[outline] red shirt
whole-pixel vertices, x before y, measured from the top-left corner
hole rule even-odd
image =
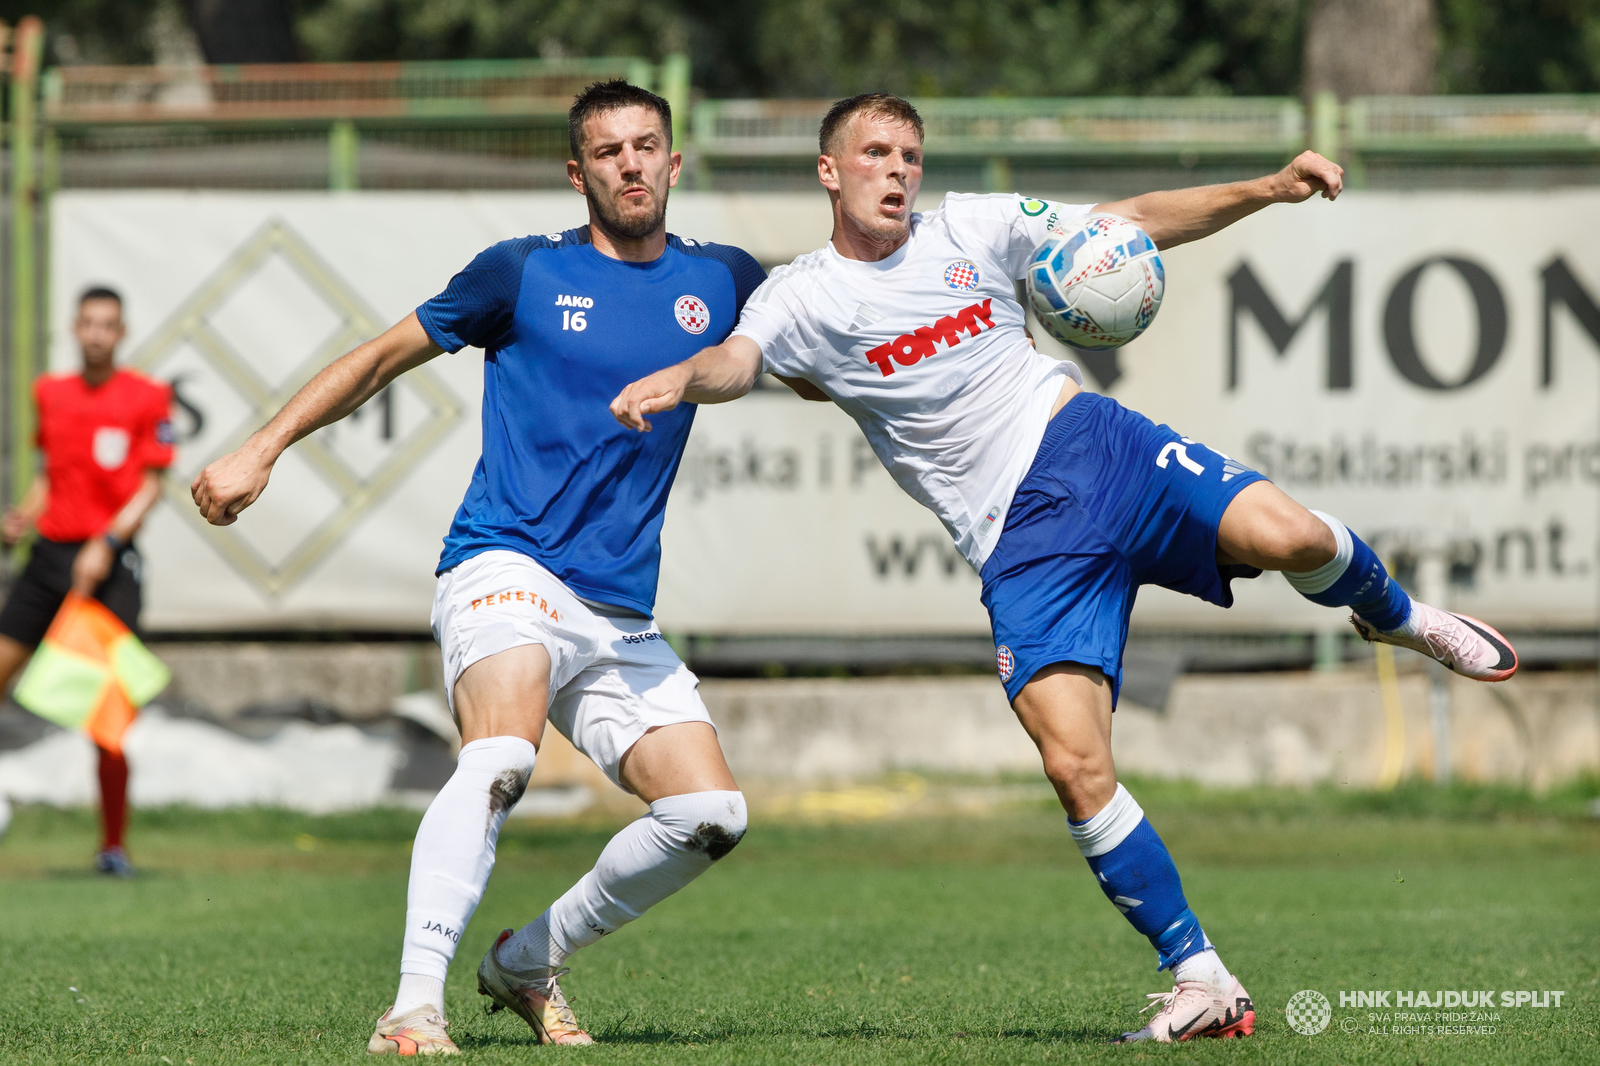
[[[42,451],[49,490],[46,508],[36,523],[40,535],[55,541],[83,541],[102,535],[138,489],[146,470],[167,468],[173,460],[170,387],[130,370],[116,369],[110,379],[92,388],[80,374],[45,375],[33,384],[39,425],[36,442]]]

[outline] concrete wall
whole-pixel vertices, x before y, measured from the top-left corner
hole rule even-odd
[[[967,774],[1039,773],[1038,756],[1008,707],[999,684],[988,677],[913,677],[864,679],[705,680],[700,687],[734,771],[743,779],[798,783],[858,780],[904,769]],[[1230,786],[1329,782],[1364,788],[1379,783],[1388,743],[1383,704],[1371,665],[1337,671],[1181,676],[1162,712],[1125,701],[1114,719],[1113,747],[1122,770]],[[439,686],[437,653],[431,644],[162,644],[154,649],[174,669],[173,695],[224,720],[261,706],[323,708],[355,720],[381,718],[401,693]],[[1586,772],[1600,772],[1600,713],[1595,672],[1527,672],[1502,685],[1485,685],[1449,677],[1449,768],[1457,779],[1524,784],[1541,789]],[[1403,656],[1399,690],[1404,723],[1403,774],[1433,776],[1438,760],[1427,675]],[[611,787],[585,759],[554,735],[547,739],[534,784]]]
[[[343,718],[360,721],[386,716],[394,699],[406,692],[440,686],[439,651],[431,642],[332,643],[328,642],[153,642],[151,648],[174,672],[170,696],[198,704],[216,717],[228,720],[247,708],[282,707],[298,704],[329,709]]]
[[[928,770],[966,773],[1039,772],[1039,758],[1009,709],[998,684],[984,677],[852,680],[704,681],[701,688],[735,772],[744,777],[806,781],[862,778],[897,770]],[[1259,784],[1309,785],[1326,781],[1357,788],[1379,784],[1390,738],[1377,681],[1369,666],[1340,671],[1186,676],[1176,681],[1165,712],[1124,702],[1113,720],[1113,751],[1122,771],[1235,787]],[[1497,686],[1448,677],[1449,767],[1453,777],[1469,781],[1517,783],[1541,790],[1585,772],[1600,772],[1600,723],[1595,672],[1529,673]],[[1404,732],[1399,754],[1402,775],[1433,777],[1439,762],[1427,675],[1416,671],[1398,679]]]

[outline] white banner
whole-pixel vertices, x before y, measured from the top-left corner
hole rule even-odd
[[[1272,208],[1206,241],[1167,252],[1167,301],[1150,333],[1119,353],[1084,360],[1092,385],[1265,472],[1303,502],[1337,513],[1408,573],[1448,573],[1450,602],[1510,627],[1595,625],[1600,375],[1600,193],[1348,194],[1337,203]],[[205,527],[186,498],[193,472],[243,439],[322,364],[411,311],[483,247],[510,236],[568,228],[584,219],[576,194],[273,194],[81,192],[56,196],[52,224],[52,368],[67,371],[78,363],[68,327],[79,291],[100,282],[124,292],[130,329],[124,360],[176,385],[180,456],[167,496],[141,537],[148,568],[146,625],[158,629],[329,627],[415,629],[425,627],[439,545],[477,459],[480,353],[467,351],[415,370],[353,417],[290,449],[264,498],[230,529]],[[667,514],[659,616],[665,629],[731,633],[986,633],[977,582],[937,521],[894,487],[849,419],[836,409],[765,389],[733,404],[701,409]],[[669,219],[674,232],[744,246],[770,267],[820,244],[828,230],[827,200],[822,194],[675,194]],[[1240,602],[1228,612],[1154,589],[1142,592],[1135,622],[1154,627],[1255,629],[1328,625],[1331,617],[1273,577],[1236,585]]]

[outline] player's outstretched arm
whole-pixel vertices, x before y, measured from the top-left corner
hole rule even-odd
[[[759,346],[747,336],[733,335],[721,344],[704,349],[691,358],[631,383],[610,403],[610,412],[625,426],[643,432],[652,430],[648,415],[672,410],[681,402],[704,404],[726,402],[742,396],[751,390],[761,370],[762,360]]]
[[[1319,193],[1333,201],[1342,191],[1343,168],[1308,149],[1275,174],[1248,181],[1150,193],[1121,201],[1097,205],[1096,210],[1125,218],[1138,225],[1163,249],[1206,237],[1272,203],[1300,203]]]
[[[356,410],[399,375],[442,353],[412,313],[380,336],[361,345],[324,368],[294,395],[278,414],[234,452],[208,465],[192,482],[191,495],[205,518],[214,525],[230,525],[241,511],[254,502],[265,488],[275,461],[292,443]]]

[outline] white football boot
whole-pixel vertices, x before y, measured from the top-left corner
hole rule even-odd
[[[1149,994],[1150,1003],[1144,1010],[1160,1008],[1147,1025],[1139,1030],[1123,1034],[1115,1043],[1136,1042],[1150,1040],[1158,1042],[1179,1042],[1199,1038],[1240,1038],[1253,1034],[1255,1014],[1250,997],[1235,976],[1226,992],[1220,992],[1218,987],[1202,981],[1180,981],[1170,992]]]
[[[483,959],[478,972],[479,994],[491,997],[490,1014],[506,1008],[514,1011],[532,1027],[541,1044],[584,1045],[595,1043],[593,1038],[580,1027],[558,983],[558,979],[568,973],[567,969],[518,971],[505,966],[498,960],[498,949],[514,932],[507,928],[500,934]]]
[[[392,1018],[392,1008],[379,1019],[367,1049],[369,1054],[409,1056],[450,1055],[460,1054],[459,1049],[446,1033],[447,1023],[437,1007],[424,1005]]]
[[[1353,612],[1350,622],[1363,639],[1411,649],[1438,661],[1457,673],[1474,680],[1497,682],[1510,678],[1519,666],[1515,650],[1503,636],[1485,623],[1467,616],[1447,612],[1413,600],[1413,611],[1404,630],[1381,631]]]

